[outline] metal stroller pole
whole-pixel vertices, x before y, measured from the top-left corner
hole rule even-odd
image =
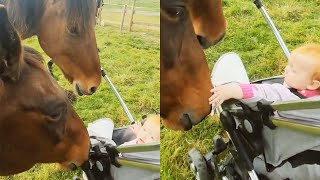
[[[115,94],[117,98],[121,104],[121,105],[123,108],[126,114],[129,119],[131,124],[134,124],[135,123],[134,119],[132,115],[128,109],[126,105],[120,95],[111,81],[102,68],[101,71],[103,77],[107,82]]]
[[[254,0],[254,3],[256,6],[260,11],[267,21],[276,37],[276,38],[280,45],[287,59],[289,59],[290,53],[290,52],[285,44],[285,43],[282,38],[279,32],[275,26],[272,20],[268,14],[266,10],[263,6],[261,0]]]

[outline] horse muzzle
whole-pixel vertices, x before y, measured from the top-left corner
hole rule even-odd
[[[91,95],[96,92],[97,89],[98,88],[94,86],[89,88],[88,90],[84,90],[84,88],[83,88],[78,84],[80,83],[75,82],[73,83],[74,89],[77,93],[79,96],[86,95]]]

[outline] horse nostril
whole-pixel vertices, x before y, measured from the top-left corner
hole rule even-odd
[[[182,119],[180,119],[182,123],[185,130],[188,130],[192,128],[192,122],[189,115],[185,113],[184,113],[181,118]]]
[[[202,47],[205,47],[206,43],[205,37],[198,35],[197,36],[198,41]]]
[[[73,163],[72,162],[69,166],[70,170],[73,171],[77,170],[77,166]]]
[[[98,87],[93,86],[95,87],[91,87],[90,90],[91,95],[92,94],[96,92],[97,88]]]

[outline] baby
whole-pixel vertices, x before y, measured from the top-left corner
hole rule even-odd
[[[277,101],[294,100],[302,98],[307,98],[319,95],[320,79],[320,45],[316,44],[307,44],[296,49],[292,52],[289,58],[289,62],[285,68],[284,77],[284,84],[277,84],[279,83],[271,84],[228,84],[215,87],[209,92],[214,93],[209,99],[209,103],[216,107],[222,104],[224,101],[232,98],[237,99],[246,99],[253,98],[264,99],[268,101],[272,101],[277,102]]]
[[[140,121],[135,122],[135,123],[132,128],[132,131],[136,134],[137,138],[131,141],[123,143],[126,144],[138,144],[149,143],[160,142],[160,115],[153,114],[147,116],[143,124],[143,126]]]
[[[143,118],[144,123],[139,122],[141,121],[136,121],[135,124],[130,127],[132,132],[136,137],[136,138],[130,141],[126,142],[120,145],[127,145],[147,143],[153,143],[160,142],[160,115],[158,114],[152,114]],[[116,146],[116,143],[112,140],[114,127],[114,124],[112,120],[108,118],[103,118],[96,120],[93,122],[88,124],[88,131],[91,138],[91,144],[96,145],[94,144],[99,144],[99,142],[104,141],[104,143]]]

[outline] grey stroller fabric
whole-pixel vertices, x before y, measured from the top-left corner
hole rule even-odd
[[[281,117],[292,119],[300,120],[303,121],[313,123],[316,125],[320,125],[320,109],[312,109],[308,110],[302,110],[288,111],[284,111],[278,112],[278,115]],[[319,101],[319,105],[320,103],[320,98],[319,96],[315,96],[317,97],[309,98],[307,99]]]
[[[283,162],[289,158],[299,153],[309,150],[320,151],[320,136],[310,135],[306,133],[295,131],[285,128],[277,127],[276,129],[272,130],[265,126],[263,128],[263,136],[265,155],[265,160],[262,155],[254,159],[254,167],[257,173],[266,175],[268,178],[277,180],[280,179],[284,179],[288,178],[292,180],[319,179],[320,177],[320,166],[317,164],[306,164],[293,168],[291,164],[288,162],[285,163],[271,172],[267,172],[265,165],[265,161],[269,164],[273,165],[274,167],[278,166]],[[298,120],[302,122],[306,122],[314,124],[319,126],[320,120],[320,109],[304,110],[302,106],[302,110],[286,111],[278,112],[278,116],[288,119],[289,122],[291,119]],[[312,99],[320,99],[320,97],[316,97]]]
[[[282,180],[286,179],[295,180],[315,180],[319,179],[320,176],[319,165],[309,165],[307,164],[299,166],[294,168],[290,163],[291,162],[287,162],[280,167],[279,167],[275,169],[271,172],[267,172],[264,160],[262,156],[258,156],[260,157],[255,158],[253,164],[254,164],[254,168],[257,173],[262,174],[268,177],[269,179],[274,180]]]
[[[132,140],[136,138],[136,135],[132,131],[129,126],[113,129],[112,136],[112,141],[106,137],[102,137],[110,134],[103,132],[106,128],[110,128],[112,126],[107,127],[105,122],[111,119],[100,119],[92,123],[96,126],[89,126],[88,129],[89,135],[95,137],[91,141],[91,143],[95,143],[95,145],[99,144],[101,151],[104,152],[103,145],[107,144],[120,146],[125,147],[136,146],[134,145],[121,145],[124,143]],[[160,171],[154,171],[148,170],[138,167],[127,166],[123,165],[119,168],[112,165],[111,168],[111,174],[115,180],[149,180],[160,179]],[[119,157],[125,160],[131,160],[141,162],[147,164],[151,163],[160,165],[160,149],[156,151],[139,152],[131,153],[120,153]],[[85,180],[86,178],[85,173],[83,176]],[[105,128],[101,127],[105,125]]]
[[[139,168],[124,166],[122,166],[119,168],[112,166],[111,171],[112,169],[112,174],[115,180],[127,180],[132,179],[151,180],[160,179],[160,172],[150,171]],[[146,163],[156,163],[160,164],[160,150],[156,151],[143,152],[133,153],[122,153],[122,157],[123,157],[127,159],[133,159],[145,162]],[[119,128],[114,130],[113,140],[119,145],[124,144],[122,143],[130,141],[135,138],[135,136],[129,128],[131,126],[126,126],[128,127]]]

